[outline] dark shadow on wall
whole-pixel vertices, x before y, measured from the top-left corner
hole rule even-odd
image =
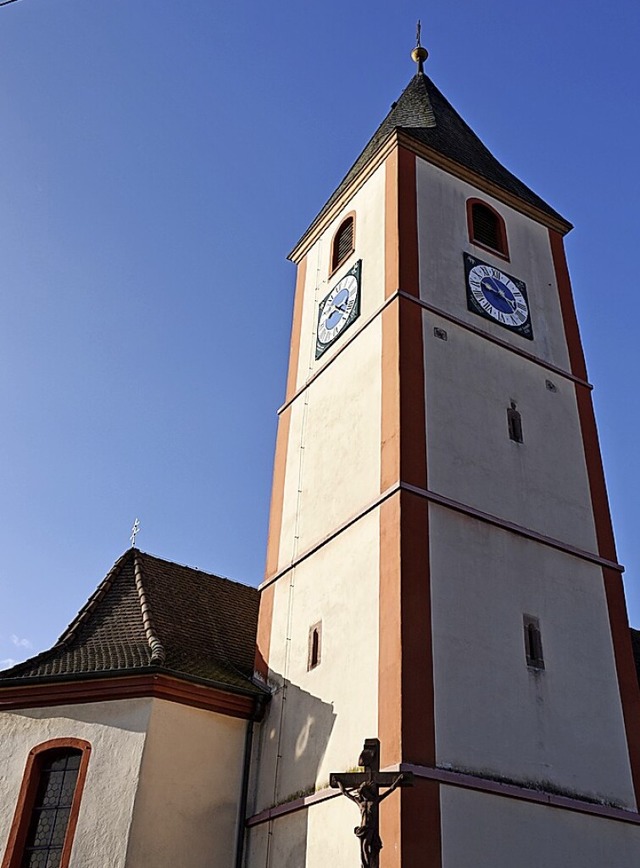
[[[282,679],[271,673],[271,681],[277,685],[267,713],[256,734],[254,746],[251,791],[249,801],[249,817],[267,809],[293,801],[328,785],[328,781],[318,779],[318,771],[325,755],[336,717],[332,706],[289,682],[284,687]],[[247,833],[246,866],[260,865],[272,868],[298,868],[305,863],[307,832],[307,810],[305,809],[248,828]],[[265,860],[269,850],[269,861]]]

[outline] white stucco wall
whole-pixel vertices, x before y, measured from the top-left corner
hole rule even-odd
[[[287,448],[282,519],[279,541],[278,564],[280,569],[332,530],[355,515],[379,494],[381,389],[381,323],[379,317],[360,333],[364,325],[379,308],[384,299],[384,210],[385,174],[383,166],[374,173],[334,220],[308,253],[302,312],[297,385],[298,389],[317,371],[324,369],[303,394],[293,401]],[[360,317],[341,334],[319,360],[315,360],[315,345],[319,303],[359,258],[362,262]],[[329,278],[329,262],[332,239],[344,216],[355,210],[355,253]],[[334,362],[333,357],[357,334],[357,339],[349,344]]]
[[[305,395],[293,404],[286,466],[279,564],[283,567],[371,503],[380,493],[381,346],[381,321],[378,317],[309,387]]]
[[[430,536],[437,760],[439,765],[522,781],[547,782],[571,792],[612,801],[631,808],[635,805],[605,597],[600,568],[553,549],[433,505],[430,509]],[[524,646],[523,614],[539,617],[546,670],[540,673],[527,667]]]
[[[341,795],[294,813],[277,818],[272,824],[265,823],[249,830],[248,836],[246,865],[250,868],[263,868],[268,865],[280,868],[325,868],[329,865],[335,868],[351,868],[358,865],[360,860],[360,850],[358,840],[352,831],[359,822],[359,812],[357,807]],[[269,836],[270,825],[273,832]]]
[[[592,506],[574,384],[501,347],[425,311],[423,318],[424,330],[426,412],[429,488],[467,505],[592,552],[597,552]],[[515,443],[508,436],[507,409],[514,400],[522,418],[523,443]],[[447,330],[447,342],[434,337],[434,326]],[[556,385],[555,393],[545,386],[548,378]],[[459,284],[457,293],[464,299],[464,284]]]
[[[246,721],[162,700],[154,700],[140,771],[140,782],[135,800],[126,868],[173,868],[184,865],[190,868],[234,868],[238,814],[241,789]]]
[[[417,165],[418,220],[421,298],[475,326],[480,326],[488,332],[568,371],[569,363],[556,279],[547,228],[465,182],[418,158]],[[525,282],[527,288],[534,339],[530,341],[467,310],[463,250]],[[505,220],[510,258],[509,263],[470,243],[468,237],[466,199],[477,196],[497,210]]]
[[[336,217],[308,253],[302,312],[297,388],[316,372],[320,373],[292,403],[285,465],[282,519],[279,536],[278,565],[281,570],[320,542],[324,545],[278,581],[275,588],[269,664],[273,683],[290,682],[283,712],[281,692],[276,692],[261,730],[254,811],[327,781],[330,770],[354,765],[364,737],[377,730],[378,589],[379,521],[377,512],[368,515],[327,543],[326,538],[369,506],[380,494],[381,386],[381,324],[379,316],[363,328],[384,301],[385,171],[381,166]],[[356,261],[362,259],[361,315],[320,359],[315,361],[315,338],[319,303]],[[355,253],[329,278],[329,263],[333,235],[346,215],[355,211]],[[322,659],[319,667],[307,672],[309,629],[322,621]],[[286,746],[276,773],[278,744]],[[356,670],[347,664],[356,657],[364,662]]]
[[[282,692],[276,691],[261,729],[257,796],[252,810],[258,811],[299,791],[327,783],[331,771],[352,767],[356,764],[363,740],[377,733],[379,556],[379,513],[372,511],[315,553],[277,584],[275,591],[270,662],[272,678],[279,684],[285,672],[291,683],[287,691],[286,710],[282,716]],[[320,665],[307,672],[309,628],[322,620],[322,653]],[[283,756],[278,769],[277,785],[275,765],[279,742]]]
[[[478,868],[485,865],[494,868],[566,868],[573,865],[582,868],[635,868],[640,858],[640,827],[591,816],[470,791],[459,788],[443,787],[441,791],[442,855],[442,868]]]
[[[54,738],[75,737],[90,742],[92,747],[70,862],[71,868],[103,868],[107,861],[111,868],[124,868],[126,849],[146,732],[151,712],[152,700],[137,699],[5,712],[0,714],[0,853],[4,853],[28,754],[33,747]]]
[[[351,337],[384,301],[385,201],[385,168],[382,164],[362,186],[335,217],[308,252],[302,311],[302,320],[296,389],[300,388],[313,373],[325,365],[338,350],[347,335]],[[360,258],[362,262],[361,315],[319,360],[315,360],[315,343],[319,304],[339,281]],[[329,276],[332,239],[342,221],[350,212],[355,212],[355,251],[340,267],[335,273]]]

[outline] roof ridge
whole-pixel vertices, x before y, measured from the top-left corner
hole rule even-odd
[[[68,645],[74,638],[80,625],[88,618],[107,593],[125,561],[133,550],[128,549],[118,558],[102,581],[78,613],[51,647],[36,654],[0,673],[0,678],[5,677],[6,673],[29,664],[35,664],[46,658],[55,651]]]
[[[49,651],[69,643],[75,636],[79,627],[84,621],[96,608],[108,591],[125,562],[134,550],[130,548],[123,553],[116,561],[105,577],[94,592],[60,636],[56,642]]]
[[[151,615],[150,605],[147,599],[144,587],[141,560],[138,556],[138,552],[134,550],[133,560],[135,583],[140,603],[143,626],[151,652],[150,664],[156,664],[161,665],[165,662],[166,654],[164,647],[155,632]]]
[[[237,585],[254,590],[257,590],[256,586],[243,581],[219,574],[200,567],[182,563],[158,556],[151,553],[136,549],[137,553],[143,558],[147,558],[167,565],[171,567],[175,567],[228,583],[232,585]]]

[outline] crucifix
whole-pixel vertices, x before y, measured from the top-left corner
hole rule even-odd
[[[376,738],[365,740],[363,750],[357,763],[365,771],[350,773],[331,773],[330,778],[330,787],[339,788],[342,793],[358,805],[361,815],[361,824],[354,828],[354,833],[360,842],[362,868],[379,868],[379,853],[383,846],[379,833],[379,804],[398,787],[413,786],[413,774],[408,772],[380,772],[380,741]],[[380,794],[380,787],[386,788],[384,794]]]

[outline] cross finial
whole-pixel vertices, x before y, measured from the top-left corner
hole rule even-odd
[[[140,522],[138,518],[136,518],[133,524],[131,534],[130,540],[131,544],[131,547],[135,547],[135,543],[136,537],[140,529]]]
[[[418,73],[424,73],[424,63],[428,56],[428,52],[421,44],[421,21],[418,19],[416,30],[416,46],[411,53],[411,57],[418,65]]]

